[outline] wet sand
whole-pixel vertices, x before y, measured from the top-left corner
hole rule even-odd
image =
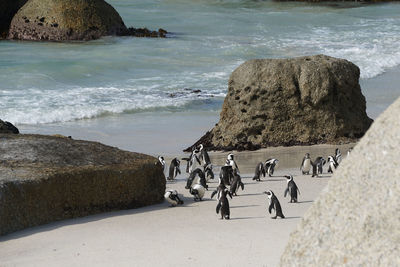
[[[309,147],[274,148],[253,152],[235,153],[245,187],[244,191],[239,190],[238,195],[229,200],[231,208],[231,220],[220,220],[215,211],[217,200],[210,198],[212,191],[216,188],[218,180],[218,165],[222,164],[228,153],[211,153],[211,158],[216,167],[216,178],[209,183],[209,188],[202,202],[195,202],[189,193],[184,187],[187,176],[183,163],[181,167],[182,173],[175,181],[167,183],[167,189],[175,189],[183,195],[184,205],[170,208],[168,202],[137,209],[113,212],[57,222],[20,231],[0,238],[0,266],[89,266],[93,265],[110,266],[277,266],[290,234],[295,228],[300,219],[329,181],[331,175],[325,173],[319,178],[312,178],[308,175],[300,175],[298,155],[304,155],[304,151],[310,152],[312,157],[319,155],[332,154],[335,147],[322,145]],[[253,181],[254,162],[263,161],[270,155],[281,160],[273,177],[262,178],[261,182]],[[267,196],[262,193],[267,190],[273,190],[279,199],[286,218],[273,220],[267,211],[268,203]],[[289,173],[293,174],[300,190],[299,203],[288,203],[290,198],[284,198],[283,194],[287,184],[286,179],[282,176]],[[346,149],[341,147],[345,159]],[[282,155],[288,155],[286,160]]]

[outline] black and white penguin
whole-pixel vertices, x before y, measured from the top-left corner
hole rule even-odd
[[[199,158],[202,166],[204,166],[211,165],[211,161],[207,151],[204,147],[203,144],[200,144],[198,149],[199,149],[200,156]]]
[[[322,157],[317,157],[313,163],[311,160],[312,170],[312,177],[318,177],[318,174],[322,174],[323,170],[323,166],[326,162],[324,158]]]
[[[232,180],[233,180],[233,170],[232,166],[228,165],[224,166],[222,166],[220,172],[219,176],[221,180],[224,184],[226,186],[230,185]]]
[[[219,183],[216,189],[216,190],[213,191],[211,195],[211,199],[215,196],[213,195],[217,195],[217,200],[219,200],[221,195],[221,192],[226,189],[226,187],[222,181],[223,180],[219,179]]]
[[[214,174],[212,169],[212,165],[210,164],[209,164],[204,167],[204,171],[207,182],[211,179],[214,179]]]
[[[186,172],[190,174],[193,170],[197,168],[197,165],[201,165],[200,161],[197,155],[197,154],[199,151],[194,147],[189,158],[183,158],[181,159],[187,161]]]
[[[276,166],[279,161],[279,160],[272,158],[268,159],[267,159],[265,163],[265,168],[266,172],[269,176],[270,178],[273,175],[274,171],[274,170]]]
[[[348,157],[352,151],[353,149],[353,147],[349,148],[349,150],[347,152],[347,156],[345,157]]]
[[[261,181],[260,177],[262,174],[264,178],[266,174],[264,166],[265,165],[261,162],[259,162],[256,167],[255,172],[255,176],[254,174],[253,180],[260,181]]]
[[[231,152],[229,155],[228,153],[226,164],[232,166],[234,174],[236,171],[239,175],[240,173],[240,172],[237,164],[235,160],[234,161],[234,156]]]
[[[244,185],[239,174],[235,173],[234,172],[234,177],[230,187],[230,193],[233,195],[237,196],[237,194],[239,187],[243,190],[244,190]]]
[[[169,169],[169,174],[167,178],[167,180],[174,180],[178,174],[181,174],[180,167],[180,161],[176,158],[174,158],[171,162]]]
[[[291,198],[290,203],[296,203],[298,202],[298,198],[297,193],[301,194],[296,184],[293,180],[293,176],[291,175],[287,175],[289,176],[283,176],[286,177],[288,179],[287,182],[287,187],[284,193],[284,197],[286,197],[287,193],[289,193]]]
[[[158,159],[161,164],[164,176],[166,176],[167,165],[165,161],[163,156],[158,156]]]
[[[336,169],[338,166],[338,165],[334,157],[333,156],[329,156],[328,159],[328,173],[333,173]]]
[[[310,154],[308,153],[306,153],[303,159],[300,169],[301,170],[303,175],[305,174],[309,174],[310,170],[312,165],[311,166],[311,161]]]
[[[198,184],[208,190],[208,186],[205,177],[204,172],[199,168],[196,169],[190,173],[189,177],[187,180],[187,184],[185,187],[186,189],[190,189],[191,188],[196,184]]]
[[[226,188],[220,192],[220,195],[217,206],[216,207],[216,213],[219,214],[220,212],[221,216],[221,219],[230,219],[230,213],[229,202],[227,196],[228,194],[232,200],[232,196],[228,189]]]
[[[335,153],[335,159],[337,164],[339,165],[341,163],[342,159],[342,155],[340,150],[338,149],[340,148],[336,148]]]
[[[183,204],[184,202],[179,198],[178,193],[176,190],[169,190],[165,193],[164,197],[167,201],[167,202],[171,204],[171,206],[175,206],[174,207],[179,204]]]
[[[270,190],[263,193],[267,194],[269,201],[269,206],[268,210],[271,215],[272,209],[276,210],[275,211],[275,216],[270,218],[275,219],[278,217],[278,216],[282,218],[286,218],[285,217],[282,212],[281,206],[278,199],[272,191],[273,190]]]

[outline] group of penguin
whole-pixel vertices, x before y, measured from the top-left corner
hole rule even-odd
[[[187,161],[186,167],[186,171],[189,175],[185,187],[194,198],[194,201],[201,201],[208,189],[207,183],[210,179],[214,179],[214,174],[210,158],[204,146],[201,143],[198,147],[194,147],[189,157],[181,159]],[[221,169],[219,176],[219,183],[215,191],[212,192],[211,199],[216,195],[218,203],[216,207],[216,213],[221,215],[221,219],[230,219],[230,211],[228,197],[238,196],[236,195],[240,187],[244,191],[244,185],[241,180],[240,171],[232,153],[227,156],[225,164]],[[306,153],[301,164],[300,169],[304,175],[309,174],[312,168],[312,178],[322,173],[322,169],[326,162],[323,157],[318,157],[312,161],[309,153]],[[271,157],[264,162],[257,163],[253,180],[261,181],[261,176],[265,177],[267,175],[271,177],[279,160]],[[275,219],[278,217],[285,218],[281,206],[277,197],[272,190],[263,192],[268,195],[269,205],[268,210],[270,214],[275,210],[275,216],[270,218]],[[297,203],[299,190],[291,175],[285,175],[287,182],[287,186],[284,192],[284,197],[290,195],[290,203]],[[181,173],[180,168],[180,159],[174,158],[171,162],[166,177],[167,181],[171,181],[175,179],[177,175]],[[339,149],[336,149],[334,156],[329,156],[327,161],[328,163],[328,172],[333,173],[336,169],[341,161],[341,154]],[[174,206],[185,203],[179,197],[177,190],[167,190],[164,196],[168,203]],[[167,165],[163,157],[159,155],[158,159],[162,167],[165,175],[167,171]]]

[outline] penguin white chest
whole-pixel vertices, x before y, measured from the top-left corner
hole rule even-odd
[[[311,167],[311,160],[309,159],[305,159],[304,163],[303,164],[303,171],[309,171]]]

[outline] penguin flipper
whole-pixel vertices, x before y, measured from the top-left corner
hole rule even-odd
[[[243,191],[244,189],[244,184],[241,182],[240,181],[240,186]]]
[[[218,215],[221,208],[221,203],[218,203],[216,207],[216,212]]]
[[[228,191],[228,195],[229,195],[231,199],[233,198],[231,192]]]
[[[217,195],[217,190],[213,191],[211,195],[211,200],[213,198],[216,193]]]
[[[284,197],[286,197],[289,191],[289,189],[287,187],[284,193]]]
[[[269,209],[268,210],[271,215],[272,209],[274,209],[272,202],[269,206]]]

